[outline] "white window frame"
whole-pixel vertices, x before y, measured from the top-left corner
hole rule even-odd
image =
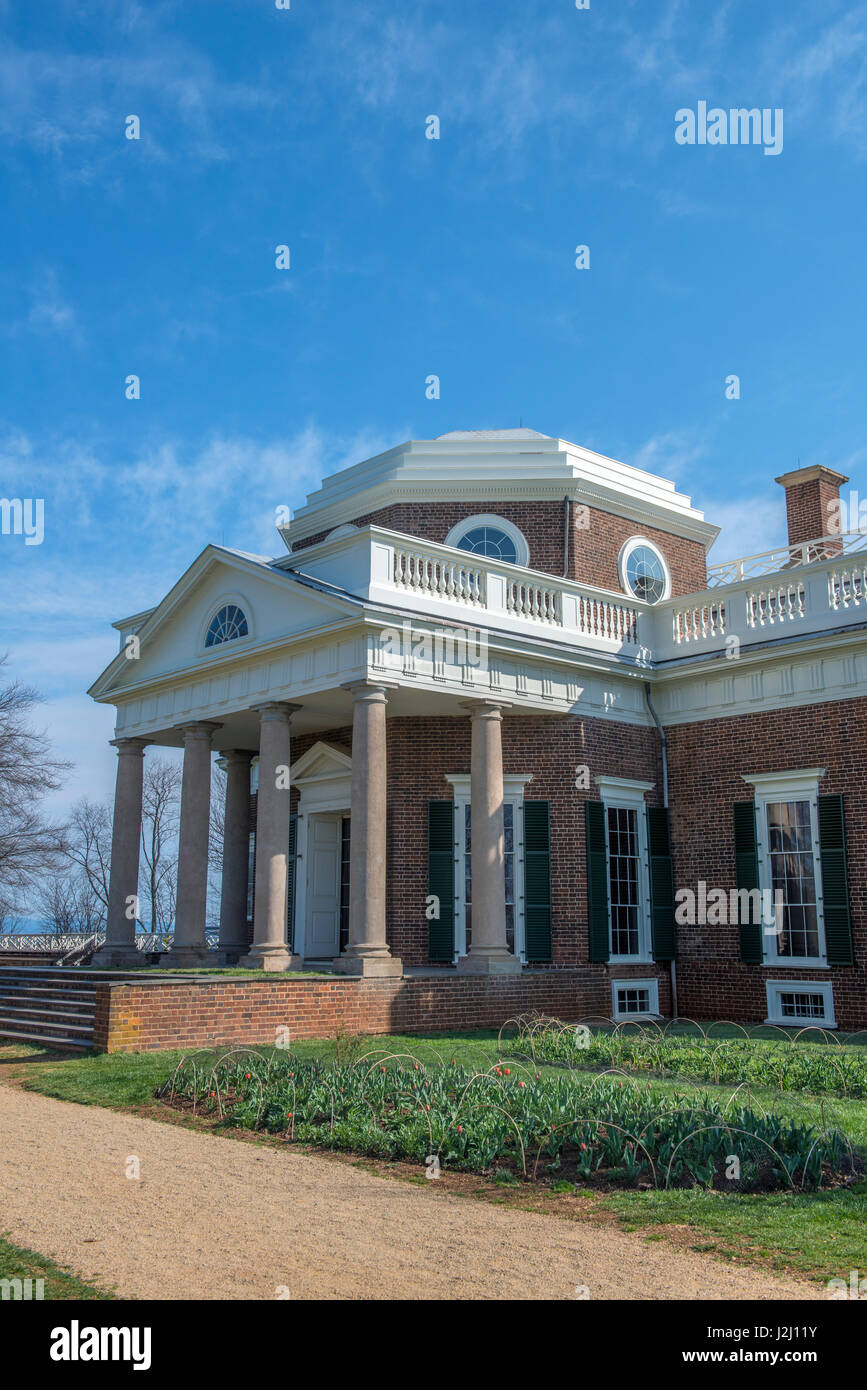
[[[810,808],[819,956],[796,957],[781,955],[778,950],[779,940],[775,929],[762,924],[763,963],[773,967],[816,970],[828,969],[824,921],[823,890],[818,820],[818,784],[825,771],[824,767],[746,776],[742,780],[753,786],[755,795],[759,882],[760,890],[773,896],[773,889],[767,820],[767,806],[775,802],[809,800]]]
[[[450,530],[444,544],[458,549],[460,541],[466,533],[479,527],[489,527],[501,531],[513,541],[516,551],[516,565],[528,569],[530,561],[529,543],[517,526],[497,514],[479,514],[462,520]],[[476,556],[478,560],[484,560],[489,564],[507,563],[498,561],[494,557]]]
[[[659,1003],[659,983],[657,977],[648,977],[637,979],[615,979],[611,980],[612,1019],[617,1022],[660,1014]],[[649,996],[649,1008],[647,1014],[621,1013],[618,1008],[617,1001],[618,991],[625,988],[640,989],[647,989]]]
[[[625,542],[620,551],[618,559],[618,570],[621,586],[625,593],[638,602],[647,601],[650,606],[663,602],[671,596],[672,585],[670,568],[665,556],[658,545],[641,535],[634,535]],[[652,601],[642,600],[634,593],[628,580],[627,565],[629,559],[635,550],[642,547],[651,551],[660,562],[664,577],[664,591],[660,598]]]
[[[466,808],[471,806],[470,775],[463,774],[446,776],[454,791],[454,855],[455,871],[454,924],[455,962],[467,954],[465,908],[465,824]],[[524,864],[524,787],[532,781],[532,774],[504,775],[504,803],[511,803],[514,809],[513,814],[515,892],[515,955],[526,964]]]
[[[781,980],[766,979],[766,1000],[767,1012],[766,1023],[780,1026],[802,1028],[813,1026],[837,1028],[833,996],[833,984],[829,981]],[[780,1006],[780,995],[785,992],[804,993],[808,992],[822,995],[825,1002],[825,1017],[820,1020],[783,1018]]]
[[[611,963],[622,963],[652,964],[652,939],[650,913],[649,853],[647,844],[646,805],[646,793],[653,790],[655,783],[598,775],[595,780],[600,792],[604,810],[606,854],[606,888],[608,900],[608,925],[609,959]],[[610,859],[608,821],[608,809],[635,809],[640,863],[639,882],[639,950],[637,954],[621,955],[613,953],[611,894],[610,889]]]

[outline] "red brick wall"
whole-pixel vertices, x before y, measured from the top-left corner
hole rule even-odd
[[[311,978],[289,975],[269,980],[229,978],[217,981],[156,981],[141,984],[99,983],[96,990],[95,1048],[104,1052],[141,1052],[172,1048],[216,1047],[233,1044],[275,1044],[278,1029],[288,1028],[290,1040],[332,1036],[337,1030],[371,1034],[434,1032],[497,1028],[520,1013],[535,1010],[572,1022],[610,1012],[602,971],[585,971],[527,972],[519,977],[493,979],[450,976],[440,979],[364,980]]]
[[[678,990],[681,1015],[753,1021],[766,1017],[765,979],[770,978],[832,982],[837,1020],[843,1029],[867,1028],[867,810],[864,793],[867,737],[867,698],[795,709],[763,712],[672,727],[667,731],[675,887],[695,890],[698,881],[727,890],[736,886],[733,841],[733,803],[752,799],[752,787],[743,781],[743,775],[811,767],[827,768],[818,791],[843,795],[848,848],[850,901],[856,966],[816,971],[747,965],[739,960],[738,926],[678,927]]]
[[[490,505],[477,502],[458,503],[397,503],[354,519],[358,526],[374,525],[444,544],[451,529],[466,517],[488,512],[502,516],[521,530],[530,547],[530,568],[559,576],[564,574],[564,501],[506,502]],[[659,546],[671,569],[673,596],[702,591],[706,586],[706,561],[704,545],[594,508],[588,508],[589,527],[580,526],[581,515],[574,504],[570,510],[571,519],[567,576],[579,582],[621,591],[618,569],[618,555],[625,541],[639,532]],[[291,543],[295,552],[325,538],[327,531]]]

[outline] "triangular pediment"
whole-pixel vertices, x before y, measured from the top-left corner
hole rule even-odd
[[[209,545],[135,631],[132,624],[124,641],[128,643],[88,691],[94,698],[110,700],[121,693],[154,681],[190,674],[202,675],[251,653],[268,650],[285,639],[301,636],[353,617],[358,607],[348,596],[321,592],[284,569],[276,568],[266,560]],[[212,646],[207,645],[208,628],[215,615],[228,605],[241,609],[247,630],[241,637]]]
[[[352,773],[352,760],[349,754],[323,741],[318,741],[290,767],[290,780],[293,785],[299,785],[343,779]]]

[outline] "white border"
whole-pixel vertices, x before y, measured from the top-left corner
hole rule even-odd
[[[832,983],[828,982],[793,980],[780,980],[766,979],[766,1000],[767,1014],[766,1023],[779,1026],[803,1028],[813,1026],[836,1028]],[[807,992],[821,994],[825,1001],[825,1018],[813,1020],[781,1017],[778,994],[783,991],[796,993]]]
[[[648,548],[659,560],[662,566],[664,577],[664,591],[660,598],[651,602],[650,607],[671,597],[671,575],[668,563],[665,556],[659,546],[644,536],[637,534],[628,539],[621,548],[618,558],[618,573],[621,586],[625,593],[638,601],[643,601],[634,593],[628,581],[626,569],[628,558],[640,546]]]
[[[448,534],[444,544],[459,549],[459,542],[465,533],[479,526],[488,526],[500,530],[514,542],[516,549],[516,565],[525,568],[530,568],[530,552],[528,542],[517,526],[496,514],[479,514],[462,519]],[[488,559],[489,563],[498,563],[493,557],[482,557]]]
[[[612,1018],[616,1021],[622,1021],[641,1018],[659,1014],[659,982],[657,977],[630,979],[611,979]],[[624,988],[648,989],[650,1009],[646,1014],[620,1013],[617,1007],[617,991]]]

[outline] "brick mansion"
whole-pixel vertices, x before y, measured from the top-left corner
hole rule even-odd
[[[527,429],[460,431],[403,445],[328,477],[280,530],[283,552],[273,559],[209,544],[154,609],[118,621],[119,652],[89,693],[116,708],[117,775],[107,935],[93,968],[138,964],[131,904],[138,891],[143,762],[154,746],[184,749],[174,942],[156,971],[249,966],[242,1027],[219,1035],[259,1041],[254,1014],[278,993],[283,1014],[383,1031],[494,1024],[536,1006],[565,1018],[666,1016],[847,1029],[867,1028],[867,755],[867,543],[831,524],[846,477],[820,465],[779,476],[789,542],[776,552],[708,564],[718,529],[670,480]],[[205,941],[213,761],[226,770],[219,945]],[[684,921],[676,906],[684,891],[733,906]],[[771,920],[757,908],[773,894]]]

